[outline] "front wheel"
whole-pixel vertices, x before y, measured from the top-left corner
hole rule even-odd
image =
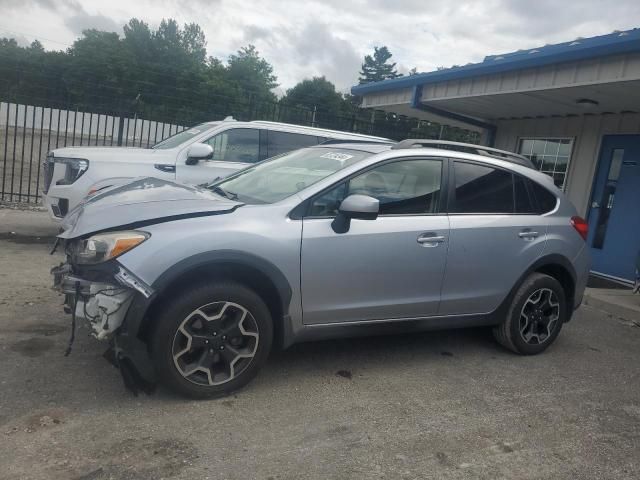
[[[539,273],[534,273],[527,278],[519,288],[514,296],[506,317],[504,321],[493,329],[494,336],[501,345],[517,353],[528,355],[540,353],[552,344],[557,337],[566,319],[567,310],[566,297],[563,287],[555,278]]]
[[[208,398],[226,395],[242,387],[255,377],[267,358],[272,344],[273,328],[270,313],[264,302],[254,291],[234,282],[226,282],[209,285],[201,285],[182,293],[167,304],[157,319],[157,323],[151,339],[151,354],[160,382],[178,393],[194,398]]]

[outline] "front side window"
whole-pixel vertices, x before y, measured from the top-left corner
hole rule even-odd
[[[556,186],[561,189],[565,188],[569,161],[572,148],[572,138],[524,138],[520,140],[518,153],[530,159],[538,170],[552,177]]]
[[[318,144],[318,137],[293,133],[269,130],[267,136],[267,157],[271,157],[297,149],[312,146]]]
[[[238,128],[224,131],[202,142],[213,146],[213,152],[212,161],[220,161],[250,163],[255,163],[259,161],[259,129]]]
[[[452,213],[477,214],[509,214],[514,213],[514,187],[513,176],[510,172],[476,164],[454,161],[455,197]]]
[[[217,127],[220,123],[206,123],[187,129],[183,130],[165,139],[151,147],[153,149],[169,149],[174,148],[192,139],[197,135]]]
[[[310,216],[335,216],[340,204],[348,195],[357,194],[367,195],[378,199],[380,203],[380,215],[430,214],[439,212],[442,169],[442,162],[438,160],[419,159],[421,160],[405,160],[385,164],[367,171],[335,187],[320,195],[312,201]]]
[[[250,204],[256,204],[275,203],[297,193],[340,170],[360,161],[373,154],[364,151],[341,149],[319,148],[308,148],[294,151],[257,164],[241,171],[219,182],[212,184],[208,188],[218,194]]]

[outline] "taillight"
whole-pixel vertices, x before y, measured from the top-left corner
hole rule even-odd
[[[574,228],[582,238],[586,241],[588,233],[588,224],[582,217],[576,216],[571,217],[571,223]]]

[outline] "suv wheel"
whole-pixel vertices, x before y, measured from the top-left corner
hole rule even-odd
[[[181,394],[196,398],[207,398],[226,395],[244,386],[254,377],[265,362],[271,347],[273,334],[272,320],[268,309],[264,302],[255,292],[237,283],[227,282],[210,285],[202,285],[183,293],[165,305],[158,319],[151,341],[151,354],[160,382]]]
[[[555,278],[539,273],[534,273],[527,278],[519,288],[514,296],[506,318],[501,324],[493,328],[494,337],[501,345],[517,353],[528,355],[536,354],[541,352],[551,345],[558,335],[566,318],[567,307],[564,290],[559,282]]]

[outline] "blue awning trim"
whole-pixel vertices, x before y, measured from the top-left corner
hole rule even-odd
[[[635,52],[640,51],[640,27],[636,29],[583,39],[535,48],[499,55],[491,55],[484,58],[483,62],[424,73],[361,85],[353,86],[351,92],[355,95],[362,95],[417,86],[432,83],[500,73],[519,69],[532,68],[553,64],[587,59],[604,56]]]

